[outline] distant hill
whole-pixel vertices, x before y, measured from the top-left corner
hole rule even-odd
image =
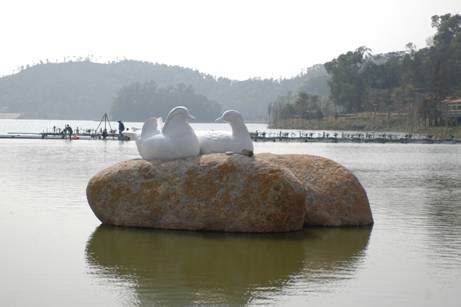
[[[124,87],[136,82],[143,83],[153,81],[160,87],[170,87],[182,84],[192,87],[196,93],[200,94],[220,104],[222,109],[233,108],[240,110],[248,120],[266,120],[268,105],[280,95],[284,95],[290,91],[296,92],[301,88],[309,93],[327,96],[329,92],[327,81],[329,77],[322,65],[317,65],[309,69],[305,73],[290,79],[277,80],[269,79],[251,79],[243,81],[237,81],[225,78],[217,78],[199,71],[181,67],[127,60],[105,64],[83,61],[59,63],[45,63],[26,68],[18,73],[0,78],[0,111],[12,113],[21,113],[23,118],[87,119],[99,119],[104,112],[109,112],[119,91]]]

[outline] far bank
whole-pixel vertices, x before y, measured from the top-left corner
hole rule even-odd
[[[456,124],[439,126],[430,126],[413,118],[408,118],[407,114],[403,113],[383,113],[363,112],[365,113],[347,114],[326,117],[319,119],[308,119],[296,118],[277,120],[269,123],[269,128],[274,129],[289,129],[312,130],[358,131],[397,132],[409,134],[424,134],[439,138],[461,138],[461,126]]]

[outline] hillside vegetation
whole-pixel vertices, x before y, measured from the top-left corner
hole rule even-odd
[[[291,128],[295,122],[297,128],[315,129],[319,127],[341,129],[371,129],[392,129],[404,127],[413,130],[424,128],[459,124],[460,118],[444,116],[445,108],[443,101],[448,97],[461,97],[461,14],[432,15],[431,24],[436,31],[427,47],[417,50],[415,44],[407,43],[405,51],[372,55],[370,49],[364,46],[340,55],[323,65],[332,78],[328,82],[331,92],[330,97],[326,100],[316,96],[303,89],[294,95],[279,96],[270,107],[270,118],[272,126],[282,128]],[[340,120],[341,115],[346,115],[349,120]],[[382,117],[377,114],[388,114]],[[336,120],[330,121],[331,116]]]
[[[217,78],[199,71],[181,67],[128,60],[103,64],[87,60],[59,63],[43,63],[25,68],[18,73],[0,78],[0,112],[21,113],[23,118],[99,119],[103,113],[113,111],[113,117],[143,121],[149,115],[164,116],[166,114],[154,114],[159,108],[147,109],[139,109],[134,91],[132,96],[120,93],[121,89],[154,82],[157,88],[163,92],[186,87],[192,96],[182,95],[180,100],[177,95],[168,96],[176,103],[189,104],[193,101],[205,101],[193,95],[203,95],[212,106],[209,112],[219,112],[219,110],[232,108],[240,110],[248,120],[267,120],[268,105],[279,96],[303,87],[318,95],[329,95],[327,82],[328,75],[322,65],[314,66],[305,73],[290,79],[277,80],[271,79],[251,79],[243,81],[237,81],[225,78]],[[151,97],[150,105],[162,104],[169,105],[173,102],[160,102]],[[209,114],[201,120],[209,119]],[[117,98],[117,105],[114,104]]]

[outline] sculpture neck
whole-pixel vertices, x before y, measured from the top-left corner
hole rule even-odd
[[[249,134],[248,130],[246,126],[243,122],[237,122],[239,123],[232,122],[234,123],[230,123],[232,129],[232,133],[234,136],[239,135],[245,135]]]

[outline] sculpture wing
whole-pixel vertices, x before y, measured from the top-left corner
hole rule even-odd
[[[147,138],[154,135],[158,134],[159,132],[157,128],[157,118],[153,117],[146,120],[142,128],[141,137],[143,139]]]

